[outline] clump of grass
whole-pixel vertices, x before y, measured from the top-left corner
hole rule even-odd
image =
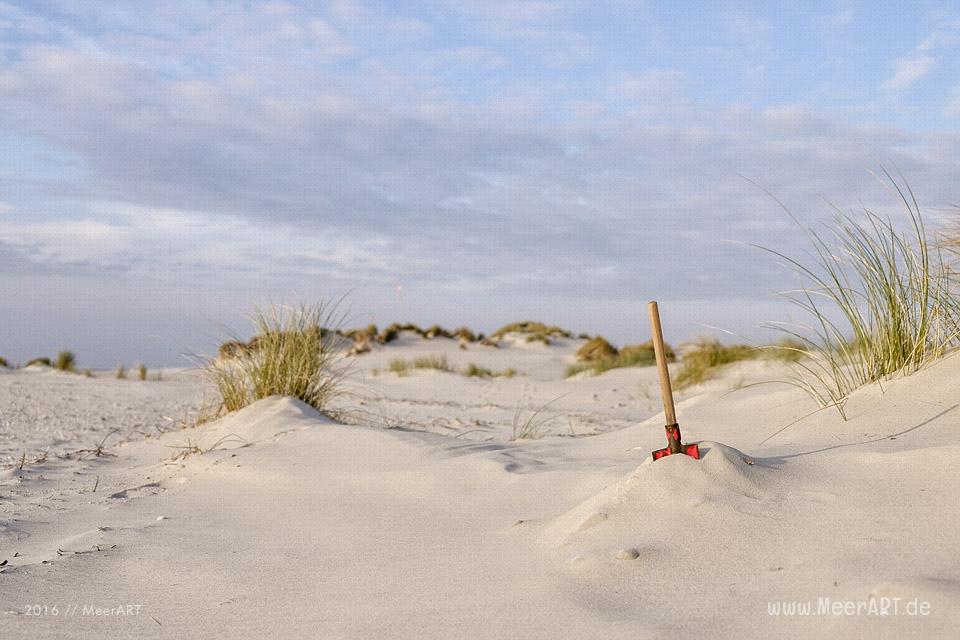
[[[147,367],[143,363],[139,363],[137,366],[138,379],[141,381],[146,381],[148,372]]]
[[[445,355],[432,355],[415,358],[413,364],[414,368],[419,369],[431,369],[443,371],[452,371],[452,368]]]
[[[624,346],[612,356],[590,361],[576,363],[567,367],[566,377],[570,377],[584,371],[591,370],[595,376],[612,369],[637,366],[651,366],[655,364],[655,354],[652,341],[639,344]],[[665,344],[665,355],[668,362],[674,362],[675,354],[670,344]]]
[[[454,337],[460,340],[468,342],[475,342],[479,339],[477,335],[471,330],[468,327],[464,326],[457,329],[453,332]]]
[[[70,372],[74,371],[76,363],[75,355],[70,351],[65,350],[58,353],[54,367],[56,369],[62,371]]]
[[[517,370],[513,368],[508,368],[501,371],[494,371],[471,362],[463,371],[463,375],[469,377],[475,377],[486,378],[497,377],[512,378],[517,375]]]
[[[427,339],[433,339],[438,337],[447,338],[452,338],[453,334],[439,325],[434,325],[423,331],[423,337]]]
[[[115,372],[115,379],[127,379],[127,370],[122,362],[119,363]]]
[[[327,411],[331,401],[342,392],[341,383],[344,370],[340,365],[343,353],[332,345],[333,333],[323,328],[327,326],[336,326],[340,319],[335,306],[302,304],[293,308],[273,307],[255,310],[250,317],[257,332],[257,349],[226,362],[208,358],[205,364],[205,371],[220,395],[220,406],[217,413],[237,411],[260,399],[276,395],[294,397],[321,411]]]
[[[750,359],[755,359],[761,355],[761,350],[744,344],[724,345],[714,338],[705,336],[689,347],[683,355],[681,368],[674,378],[674,386],[679,389],[706,381],[714,375],[719,367],[733,362]]]
[[[0,367],[7,368],[9,368],[8,362],[5,358],[1,357],[0,358]]]
[[[480,366],[475,363],[469,363],[464,371],[464,375],[470,377],[493,377],[493,371],[489,369]]]
[[[525,417],[518,401],[514,414],[512,424],[512,440],[531,439],[537,439],[542,437],[544,428],[551,422],[555,420],[559,416],[549,416],[545,414],[545,410],[560,398],[556,398],[540,407]]]
[[[929,240],[918,202],[908,184],[900,185],[887,171],[883,171],[893,194],[904,210],[908,221],[904,231],[887,218],[866,209],[860,218],[836,209],[830,233],[826,236],[804,226],[784,207],[785,211],[807,235],[815,253],[809,265],[774,251],[804,279],[807,285],[799,291],[784,294],[812,320],[812,327],[793,329],[781,325],[777,327],[804,346],[801,351],[812,358],[800,364],[792,382],[808,393],[821,407],[834,406],[844,415],[843,407],[851,392],[863,385],[888,379],[893,375],[912,373],[960,346],[960,303],[950,271],[950,264],[938,244]]]
[[[94,375],[91,369],[87,368],[85,368],[79,373],[84,376],[88,378],[92,378],[95,376]]]
[[[550,337],[545,333],[539,332],[528,335],[525,339],[526,343],[540,342],[547,346],[550,345]]]
[[[400,377],[404,377],[409,374],[411,367],[410,363],[403,359],[398,358],[390,360],[387,370],[396,374]]]
[[[377,336],[377,341],[382,344],[386,344],[393,341],[399,337],[399,330],[397,325],[390,325],[390,326],[381,331]]]
[[[37,357],[27,362],[24,366],[28,367],[32,365],[41,365],[50,367],[52,364],[51,359],[47,357]]]
[[[614,346],[601,336],[596,336],[580,347],[576,353],[576,357],[578,361],[598,361],[615,357],[619,352]]]
[[[561,337],[570,338],[573,333],[557,326],[531,321],[522,321],[508,324],[502,327],[492,334],[491,338],[495,339],[500,338],[510,333],[542,335],[548,339],[552,337]]]

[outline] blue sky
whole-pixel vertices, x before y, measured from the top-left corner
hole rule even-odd
[[[243,331],[242,313],[255,301],[346,296],[355,323],[407,320],[491,329],[508,321],[531,317],[608,335],[618,342],[645,338],[643,303],[655,297],[663,301],[669,337],[677,341],[716,326],[759,339],[761,324],[788,314],[775,292],[797,285],[790,272],[750,243],[798,254],[804,245],[785,215],[751,180],[772,191],[807,223],[827,219],[828,205],[895,212],[890,196],[869,171],[884,165],[904,173],[934,221],[950,218],[960,156],[960,10],[949,3],[672,3],[577,0],[388,2],[0,2],[0,332],[0,354],[15,361],[69,347],[92,367],[143,359],[152,364],[178,364],[183,352],[210,348],[224,325]]]

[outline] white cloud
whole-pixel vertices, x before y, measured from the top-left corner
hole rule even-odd
[[[912,57],[901,58],[896,61],[896,66],[895,73],[883,84],[886,88],[894,90],[903,90],[907,89],[917,81],[926,76],[933,68],[937,61],[935,57],[928,55],[921,55]]]

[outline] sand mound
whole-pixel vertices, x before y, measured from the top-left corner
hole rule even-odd
[[[683,455],[670,456],[655,463],[649,458],[629,475],[604,489],[548,524],[544,532],[543,542],[559,546],[574,542],[582,542],[613,546],[636,543],[638,538],[650,533],[654,538],[663,527],[680,519],[699,517],[707,509],[741,513],[745,504],[755,509],[757,502],[773,497],[770,487],[776,470],[734,448],[715,442],[701,442],[702,459],[698,461]],[[711,514],[712,521],[716,522],[717,514]]]
[[[312,407],[301,401],[290,397],[280,396],[273,396],[258,401],[243,409],[225,417],[216,423],[216,433],[220,436],[235,436],[249,443],[267,440],[290,431],[305,429],[321,425],[338,424]]]

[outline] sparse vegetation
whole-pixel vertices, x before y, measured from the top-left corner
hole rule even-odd
[[[807,392],[821,407],[834,406],[843,414],[843,406],[852,391],[868,383],[884,380],[898,373],[912,373],[960,346],[960,301],[950,271],[950,265],[940,246],[928,239],[918,201],[908,185],[901,186],[891,175],[883,172],[909,223],[903,231],[890,220],[866,209],[859,219],[837,209],[829,237],[805,227],[784,207],[784,211],[806,232],[814,251],[813,263],[808,265],[777,252],[807,283],[807,287],[785,296],[812,320],[813,327],[780,327],[791,339],[801,342],[803,355],[812,356],[799,364],[793,383]]]
[[[554,337],[563,337],[568,338],[572,337],[572,333],[557,326],[546,325],[545,323],[530,321],[524,321],[505,325],[492,334],[490,338],[497,339],[511,333],[542,335],[548,339]]]
[[[542,437],[544,428],[559,416],[548,416],[544,413],[547,407],[548,407],[560,398],[556,398],[537,409],[525,418],[519,402],[514,413],[512,425],[512,440],[531,439],[537,439]]]
[[[679,371],[674,377],[674,386],[679,389],[706,381],[714,375],[719,367],[733,362],[761,357],[763,352],[759,349],[745,344],[723,345],[714,337],[703,337],[689,347],[684,353],[682,359],[682,365]]]
[[[54,368],[60,371],[70,372],[74,371],[76,362],[75,355],[70,351],[65,350],[58,353]]]
[[[119,363],[115,372],[115,379],[127,379],[127,371],[123,363]]]
[[[249,442],[237,434],[227,434],[219,439],[208,447],[202,447],[199,439],[187,438],[185,442],[170,446],[178,452],[171,457],[171,461],[178,461],[183,460],[193,455],[200,455],[212,452],[218,449],[225,444],[233,443],[239,445],[234,448],[241,448],[249,446]]]
[[[148,374],[147,368],[143,363],[139,363],[137,366],[138,379],[141,381],[147,381],[147,372]]]
[[[476,363],[470,362],[464,371],[464,375],[470,377],[493,377],[493,370],[479,366]]]
[[[396,373],[399,377],[403,377],[409,374],[411,367],[410,363],[406,360],[397,358],[398,359],[392,359],[388,364],[387,370],[391,372]]]
[[[0,358],[0,367],[7,368],[9,368],[8,362],[5,358],[1,357]]]
[[[337,325],[340,319],[334,307],[318,304],[313,306],[303,305],[292,308],[273,307],[254,311],[250,318],[258,332],[256,349],[228,361],[209,359],[205,362],[205,372],[217,389],[220,397],[220,406],[217,413],[236,411],[260,399],[275,395],[289,396],[299,399],[321,411],[327,411],[331,400],[341,393],[341,381],[344,371],[339,362],[343,354],[331,345],[332,334],[323,328]]]
[[[517,375],[516,369],[510,368],[496,372],[490,369],[483,367],[471,362],[463,371],[463,375],[470,377],[479,377],[483,378],[498,377],[512,378]]]
[[[585,371],[592,371],[595,376],[612,369],[625,367],[642,366],[652,366],[656,363],[653,345],[651,341],[639,344],[625,346],[618,351],[615,350],[615,355],[590,361],[580,362],[568,366],[565,376],[569,377]],[[668,362],[673,362],[675,358],[674,350],[666,343],[665,348],[665,355]]]
[[[443,371],[452,371],[452,368],[445,355],[432,355],[415,358],[413,362],[414,369],[431,369]]]
[[[52,366],[51,358],[45,357],[40,357],[30,360],[23,366],[28,367],[33,365]]]
[[[453,332],[454,337],[467,342],[476,342],[478,339],[477,335],[471,330],[467,327],[464,326],[457,329]]]
[[[438,325],[433,325],[423,332],[423,337],[427,339],[433,339],[438,337],[447,338],[452,338],[453,334],[442,327]]]
[[[84,376],[89,378],[93,378],[95,376],[94,375],[91,369],[87,368],[85,368],[79,373]]]
[[[596,336],[584,344],[576,353],[576,357],[578,361],[598,361],[615,357],[618,353],[617,349],[605,339],[600,336]]]

